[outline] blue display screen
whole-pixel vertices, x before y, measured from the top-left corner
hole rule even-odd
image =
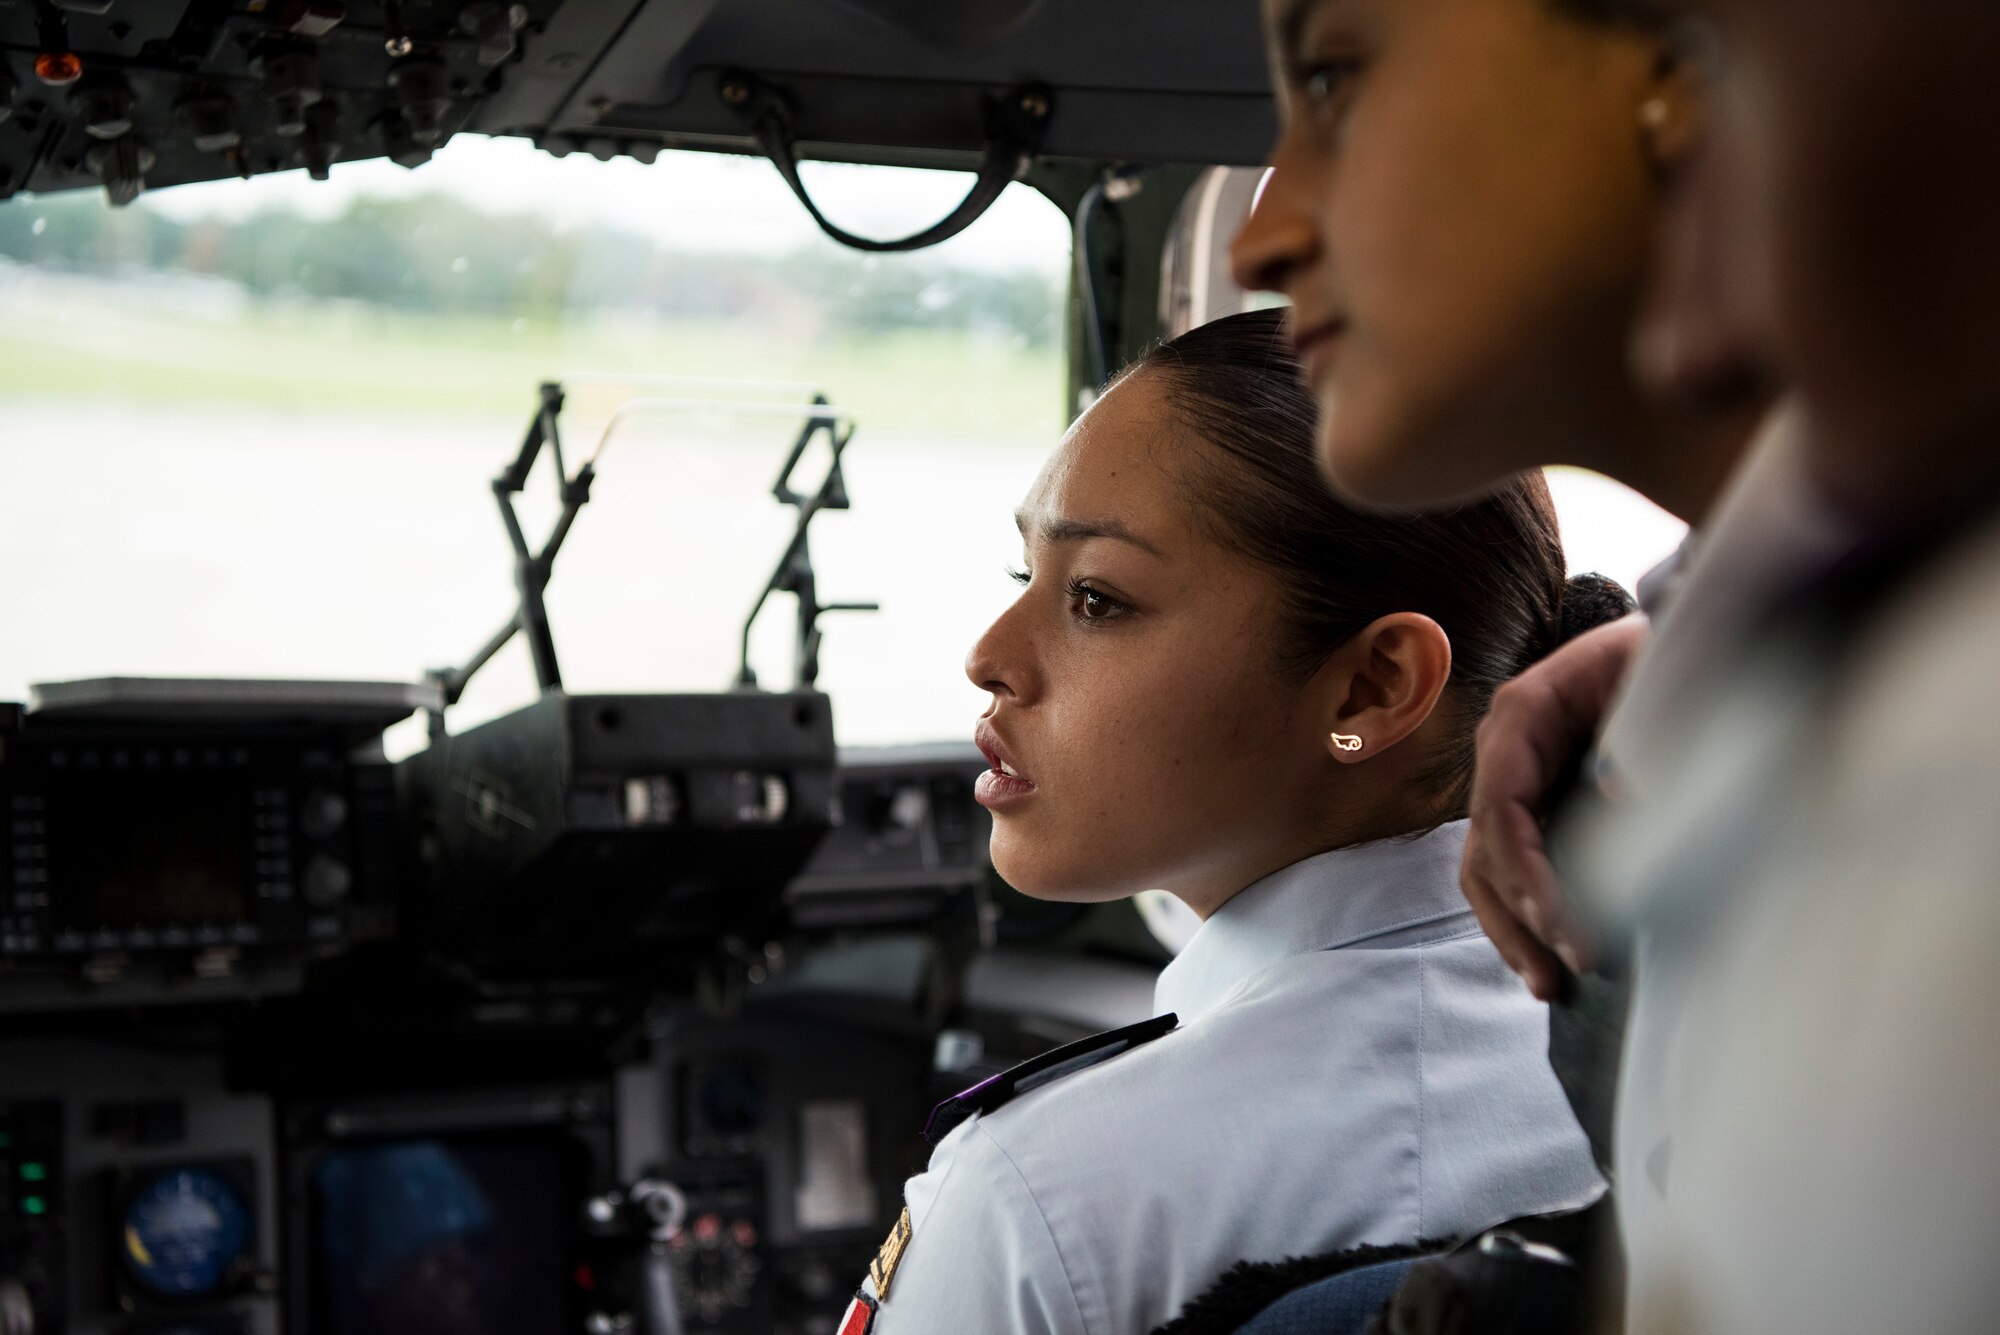
[[[231,1267],[254,1248],[253,1216],[240,1191],[231,1181],[211,1169],[190,1166],[163,1171],[133,1195],[122,1223],[121,1249],[128,1268],[138,1285],[161,1297],[198,1297],[219,1293]]]
[[[423,1138],[331,1151],[314,1172],[320,1272],[315,1325],[332,1335],[554,1335],[565,1328],[566,1241],[569,1224],[563,1157],[557,1144]]]

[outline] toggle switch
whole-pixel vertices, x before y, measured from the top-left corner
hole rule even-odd
[[[110,203],[115,207],[124,207],[134,201],[145,189],[144,173],[155,163],[156,156],[152,150],[139,142],[135,136],[127,134],[119,138],[94,145],[85,155],[85,163],[104,185]]]
[[[95,80],[75,87],[71,98],[87,134],[98,140],[115,140],[129,133],[133,128],[134,96],[130,88],[121,81]]]
[[[307,111],[324,97],[319,62],[311,52],[287,47],[262,53],[256,61],[263,93],[271,105],[276,133],[288,139],[305,133]]]
[[[176,116],[190,133],[194,147],[203,152],[218,153],[227,152],[240,146],[243,141],[233,105],[227,96],[211,91],[192,93],[177,103],[175,109]]]
[[[450,96],[443,64],[434,57],[420,56],[401,61],[392,66],[388,78],[397,106],[403,114],[410,138],[419,146],[434,148],[444,137],[443,120],[450,107]]]
[[[308,109],[306,130],[300,151],[301,159],[312,179],[322,181],[329,180],[331,165],[340,152],[338,106],[330,100],[323,100]],[[341,813],[344,818],[344,801],[333,795],[332,800],[341,803]]]

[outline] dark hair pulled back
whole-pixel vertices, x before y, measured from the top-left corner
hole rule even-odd
[[[1173,453],[1199,518],[1218,541],[1274,572],[1282,590],[1279,666],[1303,680],[1351,637],[1385,614],[1416,611],[1437,621],[1451,640],[1454,666],[1443,702],[1452,723],[1429,776],[1443,812],[1461,814],[1470,788],[1475,730],[1498,687],[1575,634],[1623,615],[1633,606],[1622,588],[1599,575],[1567,580],[1555,510],[1541,474],[1522,474],[1477,501],[1425,513],[1371,513],[1344,504],[1327,491],[1316,462],[1317,408],[1291,351],[1284,312],[1264,309],[1219,319],[1150,350],[1127,374],[1156,377],[1186,438]]]

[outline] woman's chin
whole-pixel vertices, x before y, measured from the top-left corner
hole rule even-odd
[[[1054,902],[1093,903],[1125,898],[1130,892],[1116,887],[1119,878],[1101,864],[1086,868],[1053,861],[1048,857],[1046,847],[1031,856],[1015,848],[1002,830],[996,827],[991,848],[992,861],[996,872],[1009,887],[1030,898]]]
[[[1335,412],[1324,400],[1317,452],[1322,475],[1341,498],[1357,506],[1386,512],[1420,510],[1475,500],[1505,479],[1506,469],[1481,466],[1457,448],[1428,448],[1424,435],[1393,414],[1369,411],[1350,400],[1343,411]]]
[[[995,871],[1007,885],[1022,894],[1035,899],[1061,902],[1075,897],[1065,892],[1069,882],[1059,875],[1053,875],[1044,860],[1031,857],[1011,856],[1002,850],[1000,833],[996,828],[992,858]]]
[[[1413,451],[1368,396],[1348,392],[1339,394],[1323,393],[1320,397],[1321,424],[1317,445],[1321,475],[1344,501],[1371,508],[1411,505]]]

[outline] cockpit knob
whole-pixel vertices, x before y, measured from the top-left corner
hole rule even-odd
[[[199,151],[214,153],[227,152],[240,146],[242,138],[235,116],[233,105],[227,96],[216,92],[196,92],[180,100],[175,107],[176,115],[189,132],[194,145]]]
[[[459,12],[458,25],[477,42],[477,60],[483,66],[497,65],[515,53],[518,32],[527,23],[529,15],[525,6],[517,3],[500,3],[496,0],[480,0]]]
[[[324,789],[315,789],[307,795],[300,808],[299,827],[301,832],[310,839],[322,840],[332,837],[344,827],[348,818],[349,810],[346,798],[337,792]]]
[[[323,88],[319,63],[310,51],[289,47],[264,52],[258,59],[263,93],[270,103],[276,133],[284,137],[295,137],[305,132],[307,110],[323,98]]]
[[[312,860],[305,869],[302,879],[302,891],[307,902],[317,908],[332,908],[344,901],[352,889],[352,873],[344,863],[332,858],[320,857]]]
[[[122,81],[92,81],[78,86],[71,95],[87,134],[98,140],[114,140],[129,133],[133,128],[134,95]]]
[[[391,161],[407,169],[414,169],[425,164],[433,156],[431,147],[418,144],[412,136],[408,121],[401,112],[392,109],[380,120],[380,129],[384,145],[384,154]]]
[[[420,56],[399,61],[390,69],[388,81],[407,125],[410,139],[416,144],[427,148],[436,146],[444,137],[443,120],[451,105],[444,64],[432,57]]]
[[[306,133],[300,149],[301,158],[312,179],[322,181],[329,179],[330,167],[340,151],[338,106],[330,100],[322,100],[308,109]],[[341,816],[345,815],[343,802]]]
[[[145,189],[144,174],[156,160],[154,151],[140,143],[135,136],[128,134],[114,140],[95,144],[85,155],[86,166],[104,183],[109,201],[114,207],[124,207],[137,198]]]

